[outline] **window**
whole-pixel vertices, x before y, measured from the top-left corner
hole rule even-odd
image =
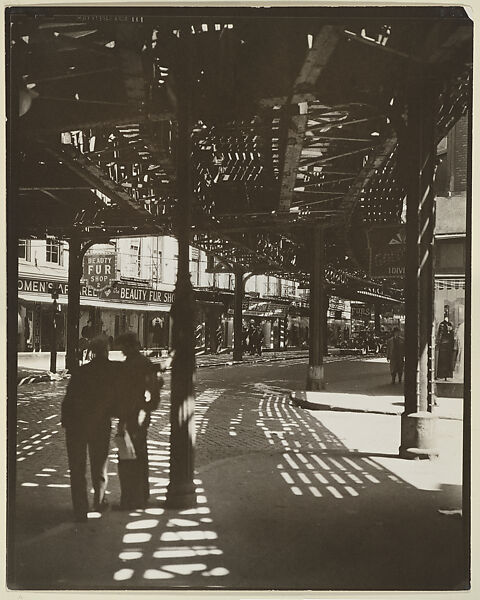
[[[141,240],[139,240],[138,248],[137,253],[137,275],[140,279],[142,275],[142,253]]]
[[[61,243],[52,238],[48,238],[46,242],[46,261],[57,264],[62,264],[62,256],[61,247]]]
[[[464,237],[459,239],[437,239],[435,242],[435,273],[445,275],[460,275],[465,273],[465,241]]]
[[[31,261],[31,242],[30,240],[20,239],[18,243],[18,258],[23,259],[27,261]]]
[[[155,250],[153,254],[152,269],[152,279],[157,282],[162,280],[162,251]]]
[[[200,251],[196,248],[191,248],[191,265],[192,285],[200,285]]]

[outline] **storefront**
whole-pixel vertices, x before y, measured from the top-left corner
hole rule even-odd
[[[371,305],[363,303],[357,303],[351,302],[351,338],[359,338],[362,336],[372,328],[374,324]]]
[[[350,301],[341,298],[336,296],[330,296],[327,315],[327,341],[329,346],[338,347],[348,343],[351,335],[351,312]]]
[[[286,347],[286,342],[288,326],[288,315],[290,302],[281,303],[277,301],[273,301],[255,298],[250,298],[244,302],[244,308],[243,312],[244,322],[244,327],[247,331],[251,325],[256,326],[261,325],[263,332],[263,342],[262,347],[268,349],[282,349]]]
[[[285,347],[296,348],[304,348],[308,347],[309,339],[309,322],[310,310],[307,301],[292,301],[290,304],[286,321],[286,328]]]
[[[136,333],[143,348],[168,348],[170,344],[170,311],[174,292],[149,288],[115,281],[111,288],[98,292],[85,285],[81,285],[79,334],[90,319],[95,334],[105,333],[113,343],[118,334],[129,331]],[[58,289],[56,321],[57,327],[57,350],[62,351],[66,346],[66,319],[68,308],[68,284],[64,281],[58,281],[21,277],[18,281],[18,351],[49,351],[51,347],[51,339],[53,308],[52,290]]]
[[[233,304],[234,294],[232,291],[209,287],[203,288],[195,288],[195,344],[197,352],[203,351],[209,353],[217,353],[224,349],[231,347],[233,342],[233,320],[230,309]]]

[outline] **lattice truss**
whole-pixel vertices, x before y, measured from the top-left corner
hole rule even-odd
[[[306,231],[314,225],[327,227],[327,262],[330,269],[365,278],[365,245],[352,244],[351,232],[370,224],[400,222],[404,193],[399,178],[396,131],[404,106],[403,87],[411,66],[420,60],[449,64],[449,77],[444,77],[438,116],[439,133],[443,136],[469,104],[469,71],[470,25],[445,18],[442,22],[402,19],[353,19],[342,24],[315,17],[300,20],[217,17],[181,18],[166,14],[158,16],[104,15],[96,13],[73,16],[18,17],[12,28],[14,69],[12,78],[19,91],[23,170],[42,162],[75,174],[75,194],[24,183],[21,198],[27,231],[49,230],[65,235],[74,227],[89,235],[98,230],[109,236],[172,232],[176,206],[176,147],[178,83],[183,76],[178,61],[186,35],[190,36],[192,114],[193,234],[195,243],[225,260],[252,269],[303,276],[310,270]],[[41,209],[56,206],[54,220],[48,210]]]

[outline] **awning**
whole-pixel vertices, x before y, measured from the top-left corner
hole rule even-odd
[[[144,311],[153,312],[169,312],[171,308],[171,304],[156,304],[126,303],[107,301],[95,298],[87,298],[81,297],[80,302],[81,306],[97,307],[107,309]],[[53,301],[50,295],[42,294],[27,294],[19,293],[18,296],[19,300],[42,303],[52,304]],[[67,297],[62,296],[58,298],[57,303],[63,305],[67,305],[68,301]]]

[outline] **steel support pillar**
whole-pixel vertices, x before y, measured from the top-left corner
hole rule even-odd
[[[310,332],[309,355],[309,366],[306,386],[307,390],[316,391],[325,389],[323,358],[324,346],[324,289],[325,264],[324,257],[324,233],[322,228],[314,228],[312,232],[312,244],[313,259],[310,278]]]
[[[235,272],[234,318],[234,335],[233,360],[238,361],[243,361],[243,304],[245,289],[245,282],[243,270],[237,269]]]
[[[376,336],[379,336],[381,332],[381,306],[377,301],[374,305],[374,331]]]
[[[323,292],[322,313],[322,325],[323,355],[328,357],[328,320],[329,300],[329,296]]]
[[[177,181],[178,198],[176,228],[178,244],[178,266],[174,300],[171,311],[172,321],[172,338],[173,356],[171,378],[171,401],[170,420],[171,424],[170,445],[170,480],[167,490],[165,506],[169,508],[188,508],[196,505],[197,500],[194,482],[195,406],[194,389],[195,354],[194,297],[190,274],[189,249],[191,234],[192,187],[191,160],[191,127],[192,123],[191,90],[191,48],[190,35],[186,28],[182,31],[183,47],[180,51],[183,72],[179,80],[178,94]]]
[[[425,77],[419,77],[410,90],[407,109],[407,127],[399,142],[404,145],[401,150],[402,166],[407,195],[405,316],[405,410],[401,417],[401,442],[399,453],[401,458],[429,458],[437,456],[435,431],[436,417],[432,415],[433,374],[432,367],[433,285],[434,199],[433,183],[436,154],[435,120],[436,116],[436,87]]]
[[[50,362],[50,373],[56,373],[57,369],[57,313],[58,305],[57,303],[58,293],[52,293],[53,301],[51,311],[52,309],[51,330],[51,339]]]
[[[80,305],[80,282],[82,274],[82,261],[84,253],[82,253],[80,240],[76,237],[72,236],[69,240],[68,284],[67,330],[66,360],[65,367],[71,374],[79,365],[78,349],[79,335]]]

